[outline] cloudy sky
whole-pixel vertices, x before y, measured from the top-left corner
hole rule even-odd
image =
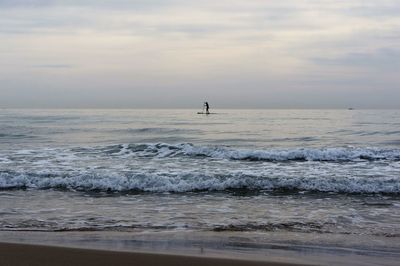
[[[201,1],[181,0],[36,0],[0,0],[0,107],[26,107],[49,108],[55,107],[144,108],[164,107],[179,108],[201,107],[203,101],[207,99],[213,107],[226,108],[390,108],[400,108],[400,0],[205,0]]]

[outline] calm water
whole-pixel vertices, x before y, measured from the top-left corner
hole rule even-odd
[[[151,230],[260,231],[369,235],[385,237],[400,237],[400,110],[217,110],[215,115],[196,115],[197,110],[0,110],[0,230],[41,230],[45,231],[94,230],[140,231]]]

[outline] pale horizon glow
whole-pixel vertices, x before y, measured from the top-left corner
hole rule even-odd
[[[251,0],[247,1],[229,0],[214,1],[150,0],[133,1],[123,0],[107,1],[103,0],[69,1],[43,0],[34,1],[12,0],[0,0],[0,108],[196,108],[206,99],[216,108],[400,108],[400,1],[344,0],[291,0],[271,1]]]

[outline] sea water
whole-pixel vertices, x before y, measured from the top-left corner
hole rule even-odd
[[[360,235],[392,239],[400,238],[400,110],[213,110],[213,115],[199,115],[196,110],[56,110],[2,109],[0,113],[0,230],[5,231],[146,231],[260,232],[317,234],[324,235]]]

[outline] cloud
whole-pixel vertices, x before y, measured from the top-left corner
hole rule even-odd
[[[74,66],[75,65],[65,64],[45,64],[43,65],[33,65],[34,68],[49,68],[58,69],[73,68]]]
[[[383,87],[395,88],[400,82],[397,74],[400,42],[400,17],[393,15],[400,7],[398,1],[351,0],[347,1],[288,0],[274,1],[249,0],[191,1],[176,0],[108,1],[95,0],[83,1],[36,1],[0,0],[0,98],[7,102],[13,90],[17,96],[23,91],[65,91],[85,95],[97,93],[99,103],[111,98],[122,101],[133,96],[138,101],[132,105],[150,103],[152,95],[168,90],[171,96],[170,102],[180,106],[180,95],[185,95],[185,101],[196,100],[200,91],[224,102],[237,106],[242,106],[243,88],[248,92],[246,104],[256,103],[260,106],[263,98],[276,103],[293,102],[289,95],[295,95],[301,103],[313,105],[314,101],[302,97],[312,91],[317,95],[330,91],[338,94],[332,105],[338,104],[339,99],[346,97],[345,91],[351,90],[355,92],[372,87],[371,76]],[[88,97],[71,97],[67,105],[73,105],[73,99],[80,98],[80,102],[91,101]],[[112,96],[113,90],[119,90],[118,95]],[[2,94],[7,89],[8,95]]]
[[[367,68],[377,68],[386,70],[399,71],[400,65],[400,50],[390,49],[380,49],[373,52],[368,53],[364,52],[355,52],[346,54],[346,55],[334,58],[319,58],[313,59],[317,64],[328,65],[353,66],[361,66]]]

